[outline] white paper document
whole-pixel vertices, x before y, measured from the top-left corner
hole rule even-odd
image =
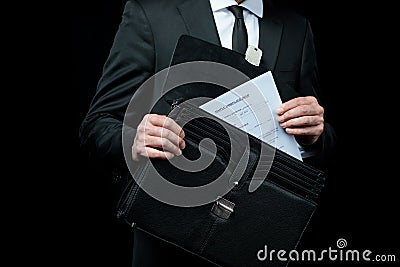
[[[282,102],[271,72],[267,72],[259,76],[200,106],[204,110],[217,117],[237,127],[267,143],[295,157],[300,160],[302,160],[298,145],[293,135],[287,134],[277,121],[277,117],[276,110]]]

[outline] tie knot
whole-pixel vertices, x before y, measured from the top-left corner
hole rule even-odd
[[[233,5],[233,6],[228,7],[228,11],[229,9],[234,15],[236,19],[243,19],[243,9],[242,7],[237,5]]]

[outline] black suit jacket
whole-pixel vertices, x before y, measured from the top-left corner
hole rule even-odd
[[[80,134],[82,145],[86,147],[92,156],[114,168],[124,168],[125,164],[122,151],[121,136],[122,123],[127,106],[132,96],[139,97],[141,92],[136,92],[138,87],[153,74],[169,66],[176,43],[181,35],[188,34],[220,46],[220,42],[210,5],[208,0],[130,0],[126,4],[121,23],[118,30],[95,95],[88,113],[82,124]],[[308,20],[296,14],[266,8],[263,18],[259,20],[260,33],[259,46],[263,52],[262,62],[272,71],[283,102],[299,96],[316,95],[317,85],[317,65],[312,33]],[[332,128],[326,123],[324,132],[317,144],[320,148],[320,152],[310,162],[315,165],[319,165],[326,160],[326,156],[333,147],[335,136]]]

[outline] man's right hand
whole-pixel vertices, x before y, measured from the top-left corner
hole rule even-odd
[[[137,131],[132,148],[132,160],[138,161],[141,156],[151,158],[169,159],[182,154],[181,150],[185,148],[184,134],[185,136],[183,129],[173,120],[167,116],[155,114],[146,114],[143,118],[137,128]]]

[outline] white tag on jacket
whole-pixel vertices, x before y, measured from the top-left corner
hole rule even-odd
[[[262,50],[258,48],[251,45],[247,48],[245,55],[245,59],[250,63],[256,66],[259,66],[260,64],[261,59],[262,55]]]

